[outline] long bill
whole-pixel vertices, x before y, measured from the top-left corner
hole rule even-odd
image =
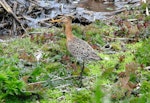
[[[56,19],[55,21],[53,18],[51,22],[50,20],[51,23],[60,22],[61,22],[61,19]]]

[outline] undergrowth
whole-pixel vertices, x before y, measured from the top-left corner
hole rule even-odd
[[[43,28],[35,29],[30,29],[29,33],[30,32],[42,32],[39,34],[32,34],[30,37],[14,39],[16,40],[9,42],[0,43],[0,103],[33,103],[37,102],[44,103],[121,103],[148,103],[150,100],[150,81],[149,70],[145,70],[145,67],[150,65],[149,53],[150,47],[149,43],[150,39],[144,39],[149,37],[149,31],[148,26],[149,22],[143,18],[142,19],[144,23],[139,27],[130,29],[130,27],[135,27],[126,19],[128,18],[121,14],[120,18],[115,21],[110,21],[106,24],[105,22],[99,21],[86,26],[80,26],[76,24],[73,24],[73,33],[78,37],[88,42],[96,51],[103,59],[102,61],[95,61],[87,62],[85,68],[83,82],[84,86],[82,88],[78,88],[79,82],[78,76],[80,72],[81,65],[77,63],[76,59],[70,55],[66,47],[66,38],[64,33],[62,29],[58,28],[51,28],[47,29]],[[135,14],[131,16],[129,12],[129,19],[140,18]],[[120,40],[121,37],[124,40]],[[129,37],[132,40],[128,40]]]
[[[150,45],[150,39],[147,39],[143,41],[141,47],[137,48],[136,53],[135,52],[137,62],[139,62],[141,64],[148,66],[150,65],[150,58],[147,57],[150,57],[150,51],[149,53],[150,47],[149,43]]]

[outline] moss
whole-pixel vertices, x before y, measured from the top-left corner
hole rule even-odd
[[[142,3],[141,7],[144,11],[146,8],[147,6],[148,8],[148,4],[146,3]]]
[[[84,32],[85,36],[85,40],[91,42],[91,44],[98,44],[103,45],[104,43],[104,42],[101,36],[102,33],[100,28],[96,26],[91,24],[91,25],[85,27],[84,31],[85,33]]]
[[[27,52],[31,52],[29,53],[33,52],[39,48],[40,47],[36,44],[30,41],[30,38],[20,39],[21,38],[15,40],[15,41],[8,43],[8,44],[7,48],[10,48],[5,50],[7,51],[5,52],[6,54],[9,53],[7,54],[14,53],[18,53],[20,49],[21,50],[25,50]]]
[[[131,103],[142,103],[142,102],[146,103],[150,101],[150,94],[145,94],[143,95],[142,95],[138,97],[133,97],[129,99],[126,103],[128,102]]]
[[[148,81],[143,81],[141,87],[141,93],[146,93],[144,94],[150,93],[150,82]]]
[[[47,89],[47,93],[44,97],[40,102],[43,103],[56,103],[60,102],[58,98],[62,96],[63,96],[63,92],[62,94],[59,90],[55,89],[57,90],[53,90],[49,89],[48,91]],[[47,101],[48,100],[50,101]]]
[[[120,43],[119,42],[117,43],[112,43],[111,45],[112,47],[111,48],[115,51],[120,51],[121,49]]]
[[[59,69],[63,66],[61,64],[56,62],[57,63],[50,63],[45,66],[45,68],[49,73],[55,71],[57,69]]]
[[[0,45],[0,55],[3,54],[3,48],[1,44]]]
[[[149,42],[150,44],[150,39],[146,39],[148,40],[143,41],[141,47],[140,47],[137,49],[135,55],[137,63],[138,62],[141,64],[143,64],[147,66],[149,66],[150,64],[150,57],[149,59],[150,55],[150,51],[149,53],[150,47]]]
[[[1,63],[0,68],[1,66],[0,75],[0,92],[1,94],[0,99],[3,98],[8,97],[6,96],[13,95],[11,96],[15,95],[19,95],[21,94],[23,89],[24,89],[25,85],[23,81],[19,80],[19,72],[20,68],[17,68],[15,65],[15,63],[9,63],[11,62],[11,58],[7,59],[9,58],[5,59],[6,58],[0,58],[0,62],[4,64],[3,66]]]
[[[73,102],[80,103],[91,103],[91,95],[89,91],[85,90],[81,90],[81,91],[74,92],[72,95],[72,102],[75,103]]]
[[[34,103],[38,101],[42,103],[79,103],[93,103],[114,102],[130,103],[135,102],[140,103],[149,101],[149,92],[150,87],[149,80],[150,79],[149,72],[143,70],[139,70],[139,75],[143,75],[139,78],[140,80],[141,87],[138,93],[140,94],[139,97],[132,95],[129,97],[125,95],[126,90],[120,88],[120,86],[113,86],[118,78],[118,73],[125,71],[125,67],[127,63],[133,62],[138,61],[136,62],[142,63],[148,66],[150,60],[146,57],[149,57],[149,45],[150,40],[141,41],[128,44],[125,43],[126,48],[123,49],[126,51],[122,51],[122,47],[120,46],[120,42],[116,41],[115,40],[112,44],[111,39],[109,43],[113,45],[113,50],[116,51],[115,54],[107,54],[107,52],[103,51],[99,55],[105,60],[99,61],[93,61],[89,63],[87,61],[85,69],[84,73],[83,83],[85,87],[78,89],[77,84],[79,80],[78,78],[74,78],[73,79],[74,75],[79,75],[80,70],[74,73],[70,65],[71,65],[72,58],[66,47],[66,38],[63,29],[53,27],[48,29],[46,28],[31,28],[28,32],[38,32],[41,36],[44,32],[53,34],[53,38],[45,42],[41,41],[40,43],[32,42],[30,37],[20,39],[16,39],[12,42],[0,43],[0,80],[0,101],[8,103],[14,102],[17,103]],[[106,36],[114,37],[114,31],[119,30],[120,34],[126,34],[126,31],[122,31],[118,26],[112,25],[111,26],[101,21],[96,21],[96,22],[86,26],[78,25],[73,23],[73,33],[78,37],[86,41],[91,45],[100,47],[109,41],[105,41],[102,39]],[[35,90],[31,93],[28,94],[24,92],[26,89],[24,84],[21,80],[23,76],[28,76],[27,81],[31,83],[36,82],[44,81],[44,83],[42,84],[44,92],[40,93]],[[37,50],[42,50],[42,57],[40,61],[32,63],[24,61],[19,58],[20,52],[24,51],[25,53],[33,55]],[[135,16],[141,20],[141,16],[131,15],[127,14],[126,16],[122,14],[123,19],[131,18],[135,18]],[[135,82],[137,78],[132,74],[129,81]],[[115,101],[111,101],[111,94],[115,94],[117,97]],[[149,29],[147,28],[146,34],[144,32],[144,29],[142,35],[150,35],[149,34]],[[69,61],[61,58],[66,56],[68,60],[67,56],[69,57]],[[123,54],[124,58],[121,62],[119,59]],[[146,23],[146,18],[142,18]],[[115,22],[112,19],[111,22]],[[42,38],[36,41],[42,40]],[[126,35],[122,35],[123,37]]]
[[[150,16],[147,16],[145,19],[145,21],[149,22],[150,20]]]
[[[84,37],[83,36],[83,28],[82,30],[83,27],[81,25],[75,24],[73,25],[72,26],[72,30],[74,31],[72,31],[74,35],[75,35],[80,38]]]

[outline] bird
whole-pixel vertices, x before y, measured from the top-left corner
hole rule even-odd
[[[70,52],[72,56],[74,56],[77,60],[78,61],[82,63],[82,66],[79,78],[80,78],[80,84],[79,82],[80,86],[78,87],[82,87],[83,83],[82,82],[82,77],[85,66],[85,61],[94,60],[101,60],[103,59],[99,56],[98,55],[92,47],[85,41],[75,36],[72,32],[72,17],[70,16],[63,16],[63,17],[59,19],[53,20],[50,22],[60,22],[64,23],[65,27],[66,42],[68,51]]]

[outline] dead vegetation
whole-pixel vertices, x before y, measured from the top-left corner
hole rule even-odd
[[[146,12],[146,8],[139,7],[126,10],[118,15],[114,15],[109,18],[102,21],[97,20],[91,24],[85,26],[77,24],[72,24],[73,28],[73,33],[78,37],[87,41],[93,48],[99,52],[99,54],[104,60],[100,62],[93,62],[85,64],[85,70],[83,76],[83,81],[84,87],[78,88],[79,80],[78,82],[79,69],[79,65],[69,53],[66,48],[65,36],[61,24],[57,25],[57,27],[48,28],[52,26],[48,21],[52,18],[50,17],[39,18],[36,22],[37,17],[40,16],[46,15],[47,11],[52,9],[30,0],[25,3],[17,1],[18,4],[12,5],[13,1],[8,0],[7,4],[12,8],[16,6],[23,9],[19,9],[20,11],[13,12],[30,35],[30,36],[22,38],[16,38],[12,40],[2,40],[0,43],[0,91],[0,102],[8,103],[13,101],[16,103],[24,102],[25,103],[39,102],[48,103],[68,103],[84,103],[119,102],[133,102],[138,103],[139,101],[145,103],[149,101],[150,90],[149,61],[149,45],[146,45],[149,43],[150,19]],[[12,20],[15,21],[16,28],[20,28],[16,35],[24,33],[23,29],[12,14],[8,14],[2,6],[0,10],[7,15],[0,14],[4,19],[0,19],[3,25],[1,31],[13,29],[13,26],[10,25]],[[25,14],[24,10],[28,12],[28,16],[20,15],[20,13]],[[27,5],[30,3],[29,9],[25,9],[27,7],[22,7],[23,5]],[[47,28],[37,28],[43,26]],[[35,27],[33,29],[32,23]],[[0,1],[4,3],[4,0]],[[33,21],[35,21],[34,25]]]

